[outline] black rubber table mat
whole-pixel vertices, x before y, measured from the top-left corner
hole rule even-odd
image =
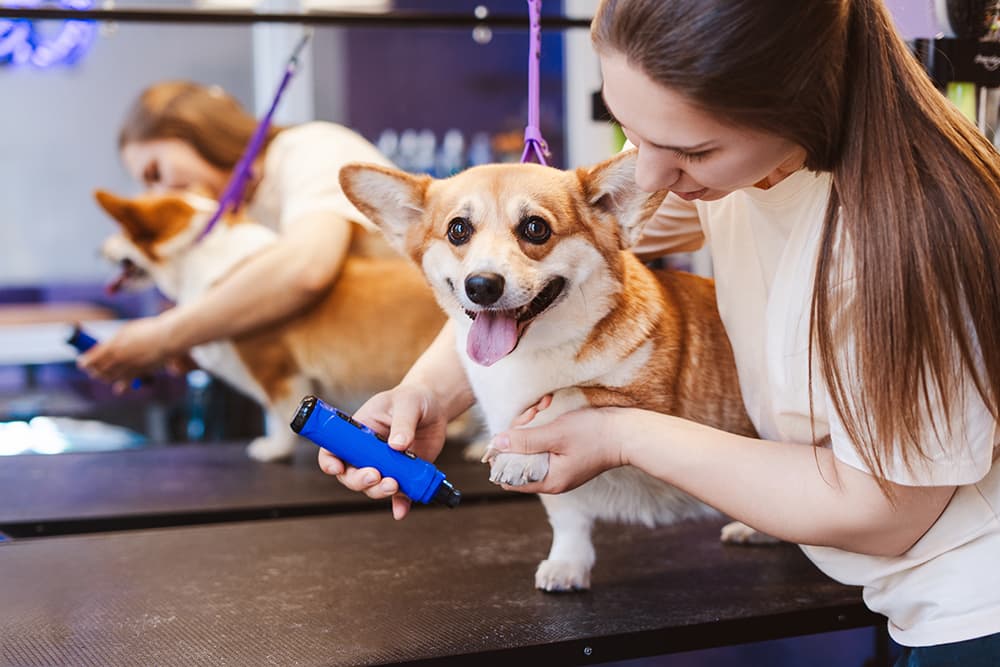
[[[111,452],[0,457],[0,530],[16,536],[66,533],[179,524],[373,509],[378,503],[348,490],[318,469],[315,448],[300,446],[292,463],[260,463],[246,457],[243,444],[209,444],[163,446]],[[488,481],[488,466],[461,460],[461,447],[448,447],[438,464],[453,484],[463,492],[463,503],[473,503],[484,498],[509,498],[513,496]]]
[[[5,665],[195,666],[204,665],[380,665],[384,664],[505,665],[576,665],[878,624],[885,621],[863,608],[858,590],[836,584],[819,573],[794,546],[736,547],[718,543],[718,523],[685,524],[655,530],[602,525],[595,534],[598,556],[591,593],[546,594],[533,589],[533,569],[547,551],[550,534],[541,505],[534,500],[452,510],[421,508],[400,523],[381,512],[14,541],[0,546],[3,599],[0,610],[0,662]]]

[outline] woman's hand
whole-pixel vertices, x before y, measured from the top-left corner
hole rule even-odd
[[[96,345],[78,358],[77,365],[90,376],[112,384],[115,393],[122,393],[133,379],[148,374],[162,365],[165,360],[176,355],[179,351],[172,349],[169,323],[165,315],[136,320],[126,323],[109,339]]]
[[[496,435],[490,445],[498,454],[507,452],[526,454],[549,453],[549,468],[546,477],[541,481],[518,486],[502,485],[504,489],[530,493],[557,494],[576,488],[604,471],[626,464],[621,444],[626,436],[625,429],[631,409],[621,408],[587,408],[566,413],[548,424],[536,427],[514,428]],[[519,424],[529,414],[532,418],[548,407],[544,400],[531,408],[514,422]]]
[[[433,392],[419,385],[405,384],[373,396],[353,415],[354,419],[368,426],[381,435],[387,436],[390,446],[400,451],[409,450],[421,459],[433,461],[443,448],[448,420]],[[359,469],[350,466],[324,449],[320,449],[318,456],[319,466],[325,473],[336,476],[341,483],[353,490],[363,492],[372,499],[379,499],[392,496],[393,517],[398,520],[404,518],[410,509],[410,499],[400,493],[396,480],[383,477],[373,466]]]

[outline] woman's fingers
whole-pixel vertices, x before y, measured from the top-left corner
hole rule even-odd
[[[388,440],[391,446],[399,450],[406,450],[414,440],[416,430],[426,411],[425,398],[413,391],[399,391],[394,396],[392,401],[390,430]]]

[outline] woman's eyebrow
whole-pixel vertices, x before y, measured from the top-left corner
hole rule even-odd
[[[709,147],[713,142],[713,140],[707,140],[691,146],[678,146],[658,144],[654,142],[648,142],[657,149],[671,150],[684,153],[696,152]],[[608,104],[602,88],[600,95],[605,109],[611,121],[623,127],[624,126],[617,118]]]

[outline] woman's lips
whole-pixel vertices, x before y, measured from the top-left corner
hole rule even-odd
[[[674,194],[688,201],[696,200],[708,192],[708,188],[701,188],[703,189],[688,192],[684,192],[674,191]]]

